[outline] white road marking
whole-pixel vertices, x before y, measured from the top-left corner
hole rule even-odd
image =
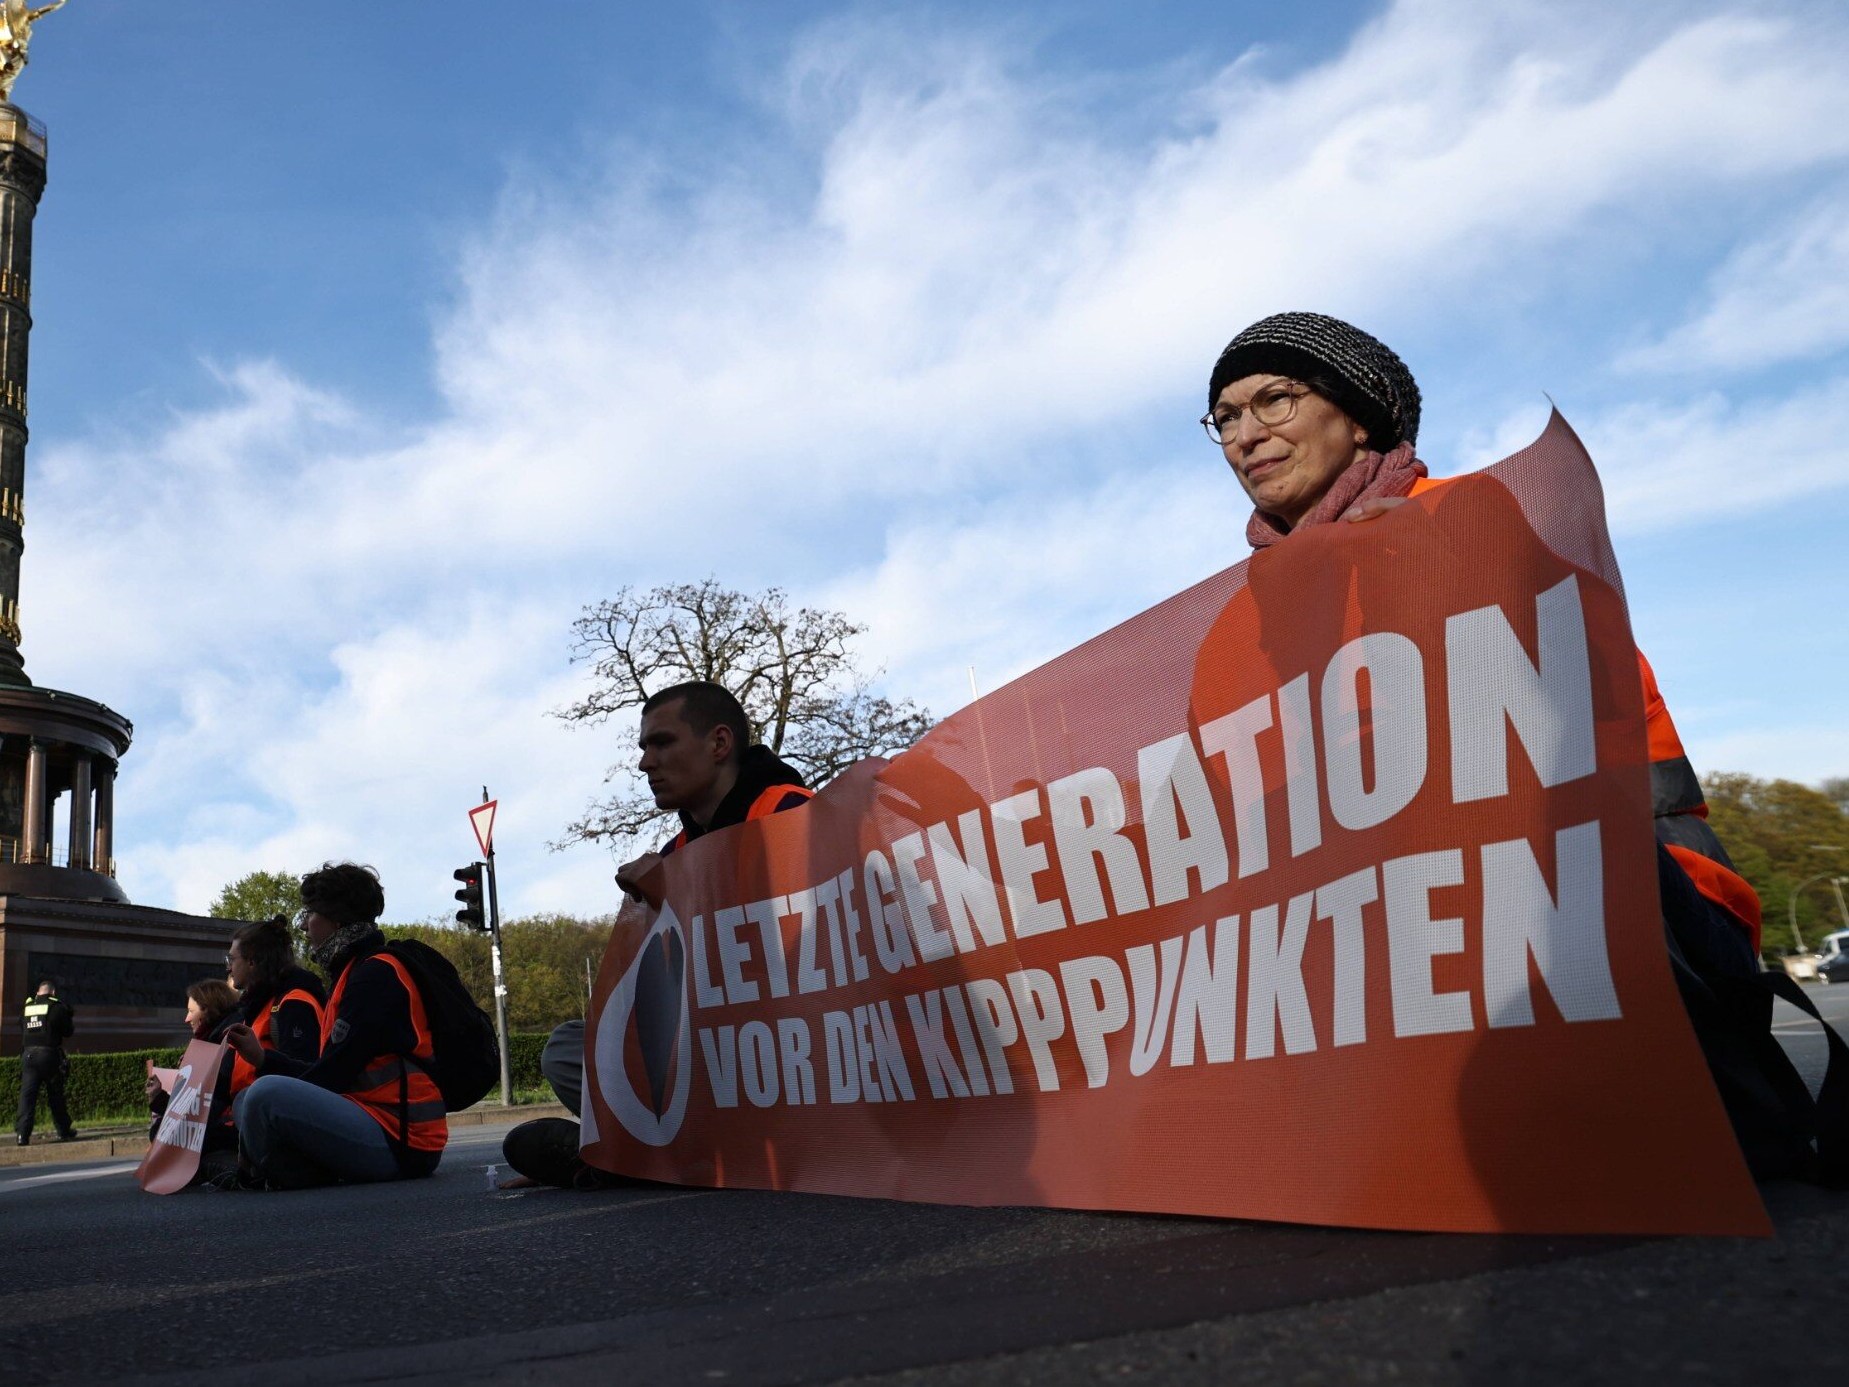
[[[83,1180],[132,1172],[138,1167],[140,1161],[128,1161],[95,1169],[76,1171],[61,1171],[0,1182],[0,1195],[35,1185]]]

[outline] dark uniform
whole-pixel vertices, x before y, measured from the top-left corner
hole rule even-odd
[[[20,1101],[15,1128],[18,1145],[29,1145],[41,1085],[60,1140],[71,1140],[76,1134],[66,1108],[64,1086],[69,1064],[62,1045],[75,1029],[70,1006],[51,993],[29,996],[22,1015],[23,1044]]]

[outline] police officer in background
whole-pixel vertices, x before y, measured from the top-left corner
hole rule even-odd
[[[44,1087],[47,1103],[61,1142],[77,1137],[67,1111],[64,1092],[68,1063],[62,1044],[74,1031],[72,1008],[56,996],[55,982],[48,978],[40,981],[35,995],[27,1000],[22,1017],[23,1043],[20,1100],[15,1129],[18,1146],[30,1144],[40,1087]]]

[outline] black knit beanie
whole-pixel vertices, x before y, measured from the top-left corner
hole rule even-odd
[[[1422,401],[1416,382],[1400,357],[1378,339],[1339,319],[1311,312],[1287,312],[1266,317],[1243,330],[1224,348],[1211,374],[1208,401],[1210,411],[1227,384],[1253,374],[1276,374],[1301,379],[1315,377],[1335,404],[1366,430],[1371,448],[1384,452],[1403,442],[1416,443]]]

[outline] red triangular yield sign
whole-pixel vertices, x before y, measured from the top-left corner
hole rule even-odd
[[[492,856],[492,839],[496,808],[499,800],[490,800],[470,810],[468,816],[477,838],[480,849],[484,857]]]

